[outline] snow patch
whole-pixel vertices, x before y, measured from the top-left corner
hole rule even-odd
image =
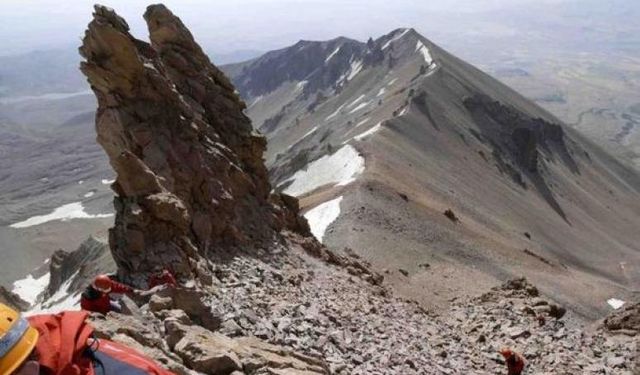
[[[387,83],[387,86],[390,86],[394,84],[398,79],[399,78],[395,78],[393,79]]]
[[[86,198],[92,197],[95,193],[94,191],[89,191],[91,192],[87,192],[86,194],[84,194],[85,199]]]
[[[80,296],[80,291],[73,293],[69,293],[68,291],[73,281],[78,275],[79,271],[76,271],[73,275],[66,280],[60,287],[56,293],[55,293],[46,301],[39,303],[31,309],[25,313],[25,316],[48,313],[57,313],[63,311],[76,310],[80,309],[79,305],[80,301],[79,294]]]
[[[382,46],[382,50],[386,49],[387,48],[395,41],[403,37],[410,29],[404,29],[399,35],[395,36],[388,41]]]
[[[375,133],[381,129],[381,123],[379,123],[372,127],[368,130],[358,135],[354,136],[354,139],[358,141],[360,141],[365,138]]]
[[[76,202],[68,204],[59,207],[49,214],[36,216],[30,218],[24,221],[9,225],[13,228],[24,228],[37,225],[56,220],[66,221],[72,219],[91,219],[112,217],[114,214],[98,214],[92,215],[84,211],[84,208],[81,202]]]
[[[341,46],[339,46],[325,59],[325,63],[328,63],[330,59],[336,55],[339,51],[341,48]]]
[[[433,62],[429,49],[420,41],[418,41],[416,47],[416,52],[420,52],[423,56],[426,63],[430,66]]]
[[[368,117],[364,119],[357,123],[354,127],[355,128],[356,128],[362,125],[371,119]]]
[[[307,80],[304,80],[297,83],[295,91],[298,92],[304,89],[304,88],[308,82]]]
[[[622,300],[614,298],[610,298],[612,299],[607,300],[607,302],[612,308],[616,310],[621,308],[626,302]]]
[[[382,87],[379,91],[376,96],[377,97],[384,95],[386,91],[385,87]]]
[[[144,61],[143,66],[149,69],[156,70],[157,70],[154,65],[150,62],[145,62]]]
[[[331,114],[327,117],[326,116],[325,120],[329,120],[338,115],[338,114],[342,109],[345,105],[346,104],[342,104],[341,106],[336,109],[336,111]]]
[[[77,184],[82,185],[84,182],[84,180],[81,180],[77,182],[79,183]]]
[[[299,140],[299,141],[314,133],[317,129],[319,127],[315,126],[311,129],[311,130],[304,134]]]
[[[110,185],[115,182],[115,179],[102,179],[101,182],[104,185]]]
[[[294,142],[290,144],[287,148],[287,150],[291,149],[293,146],[297,144],[316,131],[318,127],[316,126],[314,126],[311,130],[306,133],[301,137]]]
[[[337,186],[344,186],[354,181],[356,176],[362,173],[365,168],[364,158],[359,155],[356,149],[349,145],[346,145],[333,154],[324,156],[307,165],[305,169],[298,170],[294,175],[280,184],[281,185],[288,182],[292,182],[283,192],[286,194],[294,196],[300,196],[322,186],[330,184]]]
[[[350,71],[347,77],[347,80],[350,81],[362,70],[363,66],[363,62],[359,60],[357,61],[352,61]]]
[[[369,101],[362,103],[357,106],[350,111],[349,114],[352,114],[368,106],[368,105],[372,103]]]
[[[363,94],[361,95],[353,101],[347,105],[347,108],[350,108],[362,100],[366,95],[367,94]]]
[[[50,277],[50,273],[46,273],[46,274],[36,279],[34,279],[32,275],[29,275],[25,278],[14,282],[12,292],[16,294],[23,300],[29,303],[29,305],[33,305],[36,301],[39,295],[43,293],[47,287],[49,283]]]
[[[405,106],[401,111],[401,112],[396,115],[399,117],[405,115],[408,111],[409,106]]]
[[[259,95],[261,96],[256,97],[247,108],[247,109],[252,107],[262,100],[263,99],[263,95]],[[103,181],[105,181],[104,179]]]
[[[342,196],[323,203],[309,210],[304,216],[308,222],[312,233],[321,243],[326,230],[329,226],[332,223],[337,219],[340,213],[340,204],[343,198]]]

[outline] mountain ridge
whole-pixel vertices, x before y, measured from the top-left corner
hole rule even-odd
[[[384,57],[375,64],[350,65],[364,55],[343,55],[341,74],[352,75],[348,80],[330,74],[316,79],[329,83],[304,95],[297,86],[304,82],[286,77],[275,90],[252,97],[250,90],[242,89],[248,104],[247,113],[268,138],[267,162],[276,190],[284,191],[305,171],[320,170],[322,164],[340,168],[340,155],[360,155],[364,170],[356,173],[349,184],[330,180],[301,192],[295,184],[305,214],[317,215],[313,210],[339,200],[337,214],[328,225],[323,241],[331,248],[349,247],[379,267],[411,268],[409,278],[391,273],[397,285],[413,297],[419,298],[411,289],[432,283],[455,267],[472,271],[481,285],[491,285],[514,271],[535,274],[535,282],[550,291],[565,288],[553,281],[545,267],[559,268],[564,283],[582,280],[600,291],[600,301],[569,288],[562,292],[563,300],[593,319],[606,311],[606,294],[631,295],[638,287],[638,251],[633,227],[639,214],[638,199],[640,179],[636,173],[607,154],[553,116],[503,84],[453,56],[411,29],[400,29],[358,46],[369,51],[383,50]],[[261,58],[228,72],[239,86],[259,81]],[[386,254],[397,246],[382,237],[374,245],[365,237],[389,232],[387,236],[413,238],[405,247],[413,249],[403,256]],[[440,266],[426,270],[415,267],[415,258],[438,257]],[[326,62],[332,50],[314,61],[312,72],[327,71]],[[441,214],[451,207],[460,220],[453,228]],[[459,248],[449,260],[443,260],[437,247]],[[381,207],[370,213],[374,222],[361,228],[367,207]],[[432,294],[421,302],[447,304],[442,298]],[[617,262],[626,262],[632,270],[623,276]],[[297,61],[297,49],[280,49],[292,52],[291,61]],[[422,239],[419,228],[433,234]],[[456,283],[463,294],[470,287]],[[440,295],[447,289],[446,284],[438,287]],[[481,260],[476,266],[465,258]],[[481,272],[472,269],[483,264]],[[366,244],[367,250],[357,251]]]

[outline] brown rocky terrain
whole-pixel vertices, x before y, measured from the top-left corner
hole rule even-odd
[[[299,222],[285,223],[288,200],[275,198],[282,206],[270,202],[270,186],[262,156],[267,142],[263,137],[253,132],[250,120],[243,114],[244,105],[225,76],[212,64],[179,19],[162,6],[149,7],[144,16],[149,26],[151,44],[133,38],[125,21],[108,8],[96,7],[94,18],[87,29],[80,52],[86,60],[81,67],[98,99],[96,118],[97,141],[104,149],[117,175],[113,188],[115,192],[116,223],[110,234],[110,245],[121,276],[126,280],[170,263],[175,273],[185,277],[206,274],[206,253],[262,242],[266,244],[275,240],[274,234],[288,225],[297,230]]]
[[[225,76],[211,64],[182,22],[163,5],[152,5],[145,14],[150,33],[151,45],[130,36],[126,22],[110,9],[97,5],[80,51],[87,61],[81,65],[99,101],[96,122],[98,138],[118,176],[112,187],[117,194],[115,227],[110,230],[109,244],[120,278],[142,286],[149,273],[159,268],[172,268],[180,277],[181,287],[159,291],[148,300],[128,304],[130,313],[91,317],[100,337],[109,337],[143,351],[178,374],[307,374],[494,374],[505,370],[496,350],[508,345],[523,353],[529,362],[529,373],[581,373],[632,374],[637,347],[633,331],[584,330],[574,315],[544,296],[524,279],[514,280],[476,298],[453,300],[446,314],[431,313],[413,301],[398,297],[380,275],[350,249],[340,253],[328,249],[311,237],[305,220],[299,217],[297,199],[284,195],[272,196],[262,156],[266,140],[253,132],[250,122],[243,113],[244,105]],[[51,265],[51,277],[55,284],[85,266],[80,258],[101,264],[101,253],[85,250],[82,255],[61,253]]]

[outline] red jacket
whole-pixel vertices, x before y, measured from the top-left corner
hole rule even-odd
[[[103,293],[97,290],[90,285],[84,291],[81,296],[80,304],[82,309],[84,310],[106,314],[111,310],[111,304],[110,293],[115,293],[120,294],[129,293],[134,290],[130,287],[125,285],[111,280],[111,291],[108,293]]]
[[[153,288],[160,285],[166,285],[170,286],[175,287],[177,286],[177,282],[173,274],[170,271],[166,270],[160,273],[152,275],[149,280],[149,289]]]
[[[91,338],[94,329],[84,321],[88,314],[82,311],[68,311],[53,315],[36,315],[28,318],[30,325],[39,332],[39,338],[35,350],[43,375],[139,375],[141,371],[150,375],[175,375],[169,371],[162,368],[150,359],[132,349],[120,344],[106,340],[99,340]]]
[[[508,375],[520,375],[524,369],[525,365],[525,361],[523,357],[517,353],[513,353],[506,361],[508,369]]]

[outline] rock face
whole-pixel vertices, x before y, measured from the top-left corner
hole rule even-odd
[[[47,299],[53,295],[61,288],[65,281],[77,276],[74,284],[81,288],[88,284],[92,276],[97,274],[113,272],[114,268],[113,260],[109,254],[108,247],[104,242],[99,241],[92,237],[90,237],[82,243],[79,248],[72,252],[67,252],[63,250],[58,250],[52,255],[49,267],[50,275],[50,280],[44,298]]]
[[[29,307],[28,303],[24,301],[17,295],[8,290],[4,287],[0,285],[0,303],[2,303],[20,311],[23,311]]]
[[[79,52],[86,60],[80,65],[98,100],[96,119],[97,140],[106,152],[118,178],[114,182],[116,216],[115,227],[110,230],[110,246],[122,278],[128,279],[151,272],[170,263],[180,277],[206,274],[206,253],[274,240],[280,230],[286,227],[306,232],[306,223],[290,212],[285,200],[269,196],[270,186],[262,157],[266,144],[264,137],[253,132],[250,121],[242,112],[245,106],[226,77],[212,64],[180,20],[161,4],[148,7],[144,16],[149,28],[151,44],[133,38],[125,21],[109,8],[96,5],[94,16],[86,32]],[[278,207],[271,200],[283,203]],[[131,281],[142,283],[141,279]]]
[[[635,304],[632,304],[624,308],[608,317],[604,321],[604,326],[609,330],[613,332],[619,332],[633,335],[640,334],[640,302]]]

